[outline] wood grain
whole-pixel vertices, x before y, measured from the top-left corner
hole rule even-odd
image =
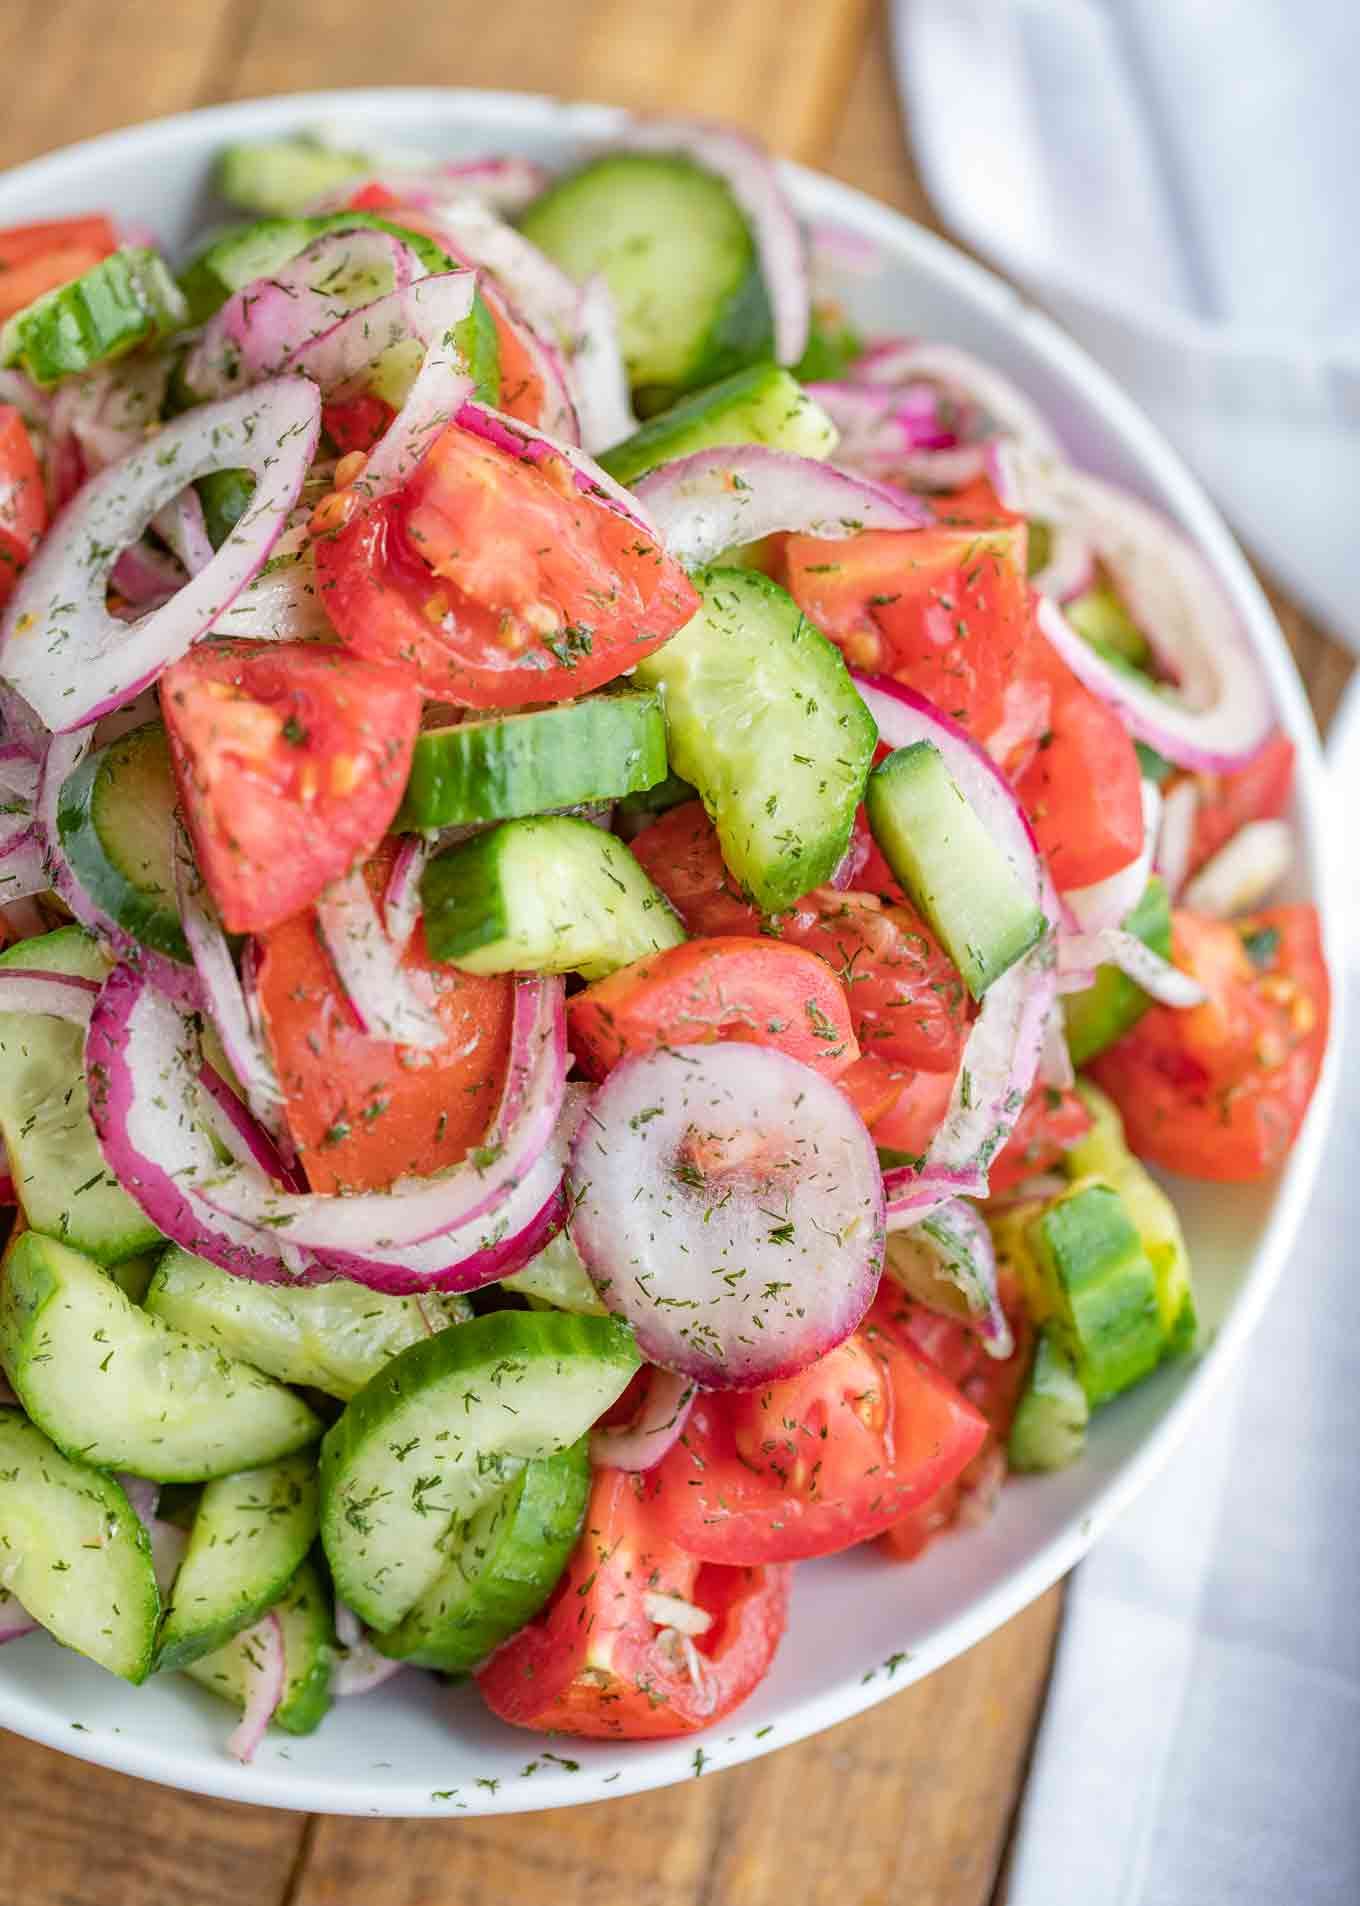
[[[757,1764],[652,1795],[547,1816],[425,1824],[303,1819],[176,1795],[103,1772],[9,1737],[0,1738],[0,1896],[30,1906],[466,1906],[499,1899],[576,1906],[912,1906],[985,1906],[993,1897],[1047,1676],[1062,1600],[1056,1589],[967,1655],[863,1717]],[[301,0],[120,0],[10,0],[0,11],[0,59],[24,84],[10,87],[0,131],[0,165],[136,119],[250,93],[374,83],[455,84],[528,89],[723,117],[933,223],[902,137],[880,10],[867,0]],[[1328,717],[1352,665],[1323,631],[1271,590],[1321,718]]]

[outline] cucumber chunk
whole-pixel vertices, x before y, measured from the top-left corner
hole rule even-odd
[[[0,1576],[28,1610],[58,1641],[133,1684],[143,1681],[151,1668],[160,1601],[146,1532],[117,1482],[96,1469],[65,1456],[15,1408],[0,1408]]]
[[[79,1027],[49,1015],[0,1013],[0,1124],[19,1201],[30,1229],[65,1240],[103,1264],[115,1264],[161,1243],[160,1234],[108,1170],[90,1119],[84,1065],[84,1035]],[[14,945],[0,954],[0,970],[7,966],[75,975],[103,982],[110,965],[94,939],[73,925]]]
[[[1077,1459],[1083,1448],[1091,1408],[1075,1367],[1050,1327],[1039,1332],[1033,1361],[1013,1419],[1007,1449],[1009,1468],[1019,1471],[1047,1471],[1065,1467]]]
[[[588,1437],[544,1459],[528,1462],[504,1491],[452,1531],[446,1542],[447,1567],[394,1631],[374,1638],[381,1653],[427,1668],[460,1675],[478,1667],[498,1645],[530,1621],[545,1604],[568,1561],[580,1533],[590,1492],[591,1470]]]
[[[429,863],[422,880],[424,929],[430,956],[475,973],[526,971],[579,974],[596,980],[649,953],[681,943],[685,935],[673,911],[623,842],[588,822],[562,815],[507,821],[448,850]]]
[[[783,589],[757,570],[716,566],[691,577],[702,596],[702,608],[676,636],[636,666],[637,681],[664,690],[669,756],[675,770],[698,789],[720,837],[724,861],[762,911],[777,912],[830,877],[846,850],[876,742],[876,725],[851,681],[839,650],[808,621]]]
[[[314,141],[299,138],[229,145],[220,156],[217,183],[223,197],[244,210],[281,215],[292,214],[369,169],[362,156],[339,151]]]
[[[631,485],[660,464],[712,447],[755,443],[813,458],[829,458],[839,438],[833,420],[788,371],[769,362],[749,367],[683,399],[642,425],[638,431],[599,456],[599,462],[620,484]]]
[[[145,1308],[152,1316],[197,1341],[288,1384],[303,1385],[347,1401],[402,1350],[436,1330],[469,1319],[473,1313],[467,1298],[449,1293],[425,1293],[420,1298],[383,1295],[343,1279],[319,1286],[268,1286],[241,1279],[177,1247],[165,1252],[145,1296]]]
[[[0,330],[0,365],[21,367],[35,383],[46,388],[117,359],[139,345],[165,335],[189,322],[188,304],[159,256],[148,249],[125,247],[114,252],[79,277],[44,294],[10,318]]]
[[[322,1442],[322,1540],[339,1595],[378,1634],[392,1630],[436,1583],[447,1563],[445,1547],[451,1531],[500,1496],[525,1461],[542,1459],[577,1442],[623,1391],[640,1362],[630,1331],[611,1319],[503,1310],[408,1348],[353,1400]]]
[[[192,1526],[188,1547],[174,1582],[170,1605],[159,1634],[157,1669],[180,1669],[223,1646],[280,1600],[311,1548],[318,1532],[318,1499],[315,1459],[308,1453],[210,1481],[204,1488]]]
[[[600,272],[610,287],[618,310],[623,354],[639,411],[650,415],[679,393],[707,385],[741,367],[773,356],[773,328],[770,304],[750,227],[723,180],[681,155],[619,152],[602,157],[551,186],[520,218],[522,232],[578,282]]]
[[[815,301],[811,308],[808,341],[802,356],[792,373],[800,382],[811,383],[840,380],[864,348],[864,341],[837,303]]]
[[[35,1232],[26,1232],[7,1250],[0,1299],[0,1362],[28,1414],[63,1449],[104,1467],[121,1469],[159,1481],[199,1481],[274,1460],[316,1441],[323,1427],[313,1411],[290,1391],[245,1364],[233,1362],[141,1311],[91,1259]]]
[[[1090,646],[1106,657],[1116,657],[1132,667],[1145,670],[1151,658],[1151,650],[1145,636],[1130,616],[1122,600],[1108,579],[1102,577],[1094,586],[1064,606],[1064,616]]]
[[[297,1736],[315,1731],[331,1705],[330,1686],[336,1656],[332,1602],[317,1566],[306,1560],[272,1612],[278,1616],[283,1631],[286,1679],[283,1697],[272,1723]],[[242,1711],[246,1705],[251,1679],[252,1631],[244,1631],[218,1650],[189,1664],[185,1671],[191,1679]]]
[[[665,722],[655,693],[630,691],[567,702],[535,711],[426,730],[417,737],[408,782],[394,828],[423,829],[540,815],[551,810],[607,803],[660,782],[667,773]]]
[[[1191,1350],[1197,1334],[1197,1316],[1192,1287],[1190,1257],[1175,1205],[1125,1143],[1122,1121],[1114,1102],[1084,1079],[1076,1087],[1093,1121],[1091,1130],[1063,1156],[1063,1170],[1071,1178],[1095,1175],[1117,1190],[1137,1230],[1155,1273],[1158,1303],[1169,1356]]]
[[[1037,943],[1046,930],[1045,917],[970,806],[933,743],[920,740],[887,756],[870,774],[865,798],[870,828],[891,869],[930,924],[975,999]]]
[[[80,884],[93,901],[139,942],[188,965],[192,959],[179,917],[174,891],[173,830],[178,798],[166,733],[160,722],[149,722],[88,756],[63,783],[58,800],[58,828],[64,851]]]
[[[536,1307],[543,1306],[587,1315],[606,1316],[608,1311],[565,1227],[521,1270],[501,1279],[502,1287],[525,1297]]]
[[[1065,1036],[1074,1066],[1083,1066],[1123,1036],[1142,1016],[1152,1002],[1142,988],[1114,965],[1099,966],[1091,987],[1066,996],[1063,1001]],[[1123,927],[1167,960],[1171,958],[1171,912],[1166,888],[1159,876],[1151,877],[1140,900],[1124,920]]]
[[[1099,1179],[1085,1179],[1075,1183],[1031,1220],[1026,1229],[1033,1273],[1026,1285],[1026,1298],[1037,1323],[1051,1322],[1059,1342],[1072,1361],[1089,1403],[1095,1407],[1147,1376],[1161,1360],[1165,1345],[1153,1268],[1117,1191]]]

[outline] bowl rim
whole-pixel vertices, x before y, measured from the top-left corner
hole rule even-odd
[[[608,1785],[573,1780],[554,1769],[535,1783],[463,1790],[456,1807],[465,1816],[530,1811],[640,1793],[745,1762],[850,1719],[957,1656],[1013,1617],[1070,1569],[1157,1473],[1225,1381],[1279,1280],[1317,1173],[1335,1095],[1342,1030],[1338,992],[1329,1050],[1307,1119],[1277,1185],[1259,1242],[1222,1326],[1155,1427],[1106,1481],[1095,1504],[944,1625],[893,1675],[872,1675],[799,1698],[764,1741],[744,1732],[695,1761],[704,1734],[664,1743],[670,1752],[641,1755]],[[1334,912],[1339,884],[1328,874],[1335,845],[1324,823],[1324,767],[1312,714],[1278,621],[1218,511],[1169,443],[1113,378],[1029,298],[946,241],[870,195],[807,166],[781,160],[780,171],[798,201],[846,210],[907,268],[923,272],[997,324],[1020,333],[1058,383],[1075,391],[1137,465],[1151,476],[1226,584],[1269,680],[1276,710],[1298,750],[1297,803],[1302,848],[1333,974],[1342,937]],[[56,148],[0,176],[0,221],[15,197],[31,205],[97,178],[102,165],[174,152],[184,133],[265,136],[332,116],[362,122],[426,117],[454,124],[462,114],[511,137],[529,132],[561,138],[602,138],[629,115],[625,108],[565,101],[545,94],[467,88],[382,86],[288,93],[192,109]],[[167,1786],[225,1800],[325,1814],[346,1812],[391,1817],[449,1817],[450,1802],[418,1783],[336,1798],[324,1779],[285,1762],[268,1768],[187,1764],[169,1748],[118,1733],[76,1732],[69,1718],[7,1691],[0,1680],[0,1726],[80,1759]]]

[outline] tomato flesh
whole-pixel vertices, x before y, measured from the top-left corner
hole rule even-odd
[[[1044,641],[1039,643],[1035,671],[1047,685],[1050,697],[1049,723],[1028,765],[1015,782],[1017,794],[1028,815],[1056,886],[1063,892],[1097,883],[1129,864],[1140,853],[1144,833],[1140,769],[1134,745],[1118,714],[1081,684]]]
[[[7,601],[47,525],[47,509],[42,473],[34,447],[20,413],[14,406],[0,403],[0,605]]]
[[[1196,812],[1189,871],[1196,871],[1245,825],[1256,820],[1281,818],[1287,809],[1292,791],[1295,756],[1294,744],[1283,734],[1276,732],[1245,767],[1234,773],[1199,777],[1201,797]]]
[[[263,932],[311,905],[323,888],[373,852],[397,810],[408,775],[422,705],[418,687],[399,671],[308,642],[264,643],[233,639],[202,642],[162,675],[160,696],[182,807],[201,870],[229,932]]]
[[[352,511],[340,528],[326,518],[314,545],[321,599],[342,639],[357,654],[403,668],[430,697],[472,707],[514,706],[580,696],[611,680],[655,649],[694,614],[699,600],[683,570],[637,525],[580,488],[566,458],[535,448],[529,461],[452,423],[437,439],[403,490]]]
[[[1007,1193],[1032,1175],[1056,1167],[1065,1152],[1090,1130],[1091,1118],[1077,1093],[1036,1084],[1025,1103],[1007,1141],[989,1169],[988,1179],[991,1196]]]
[[[660,1739],[690,1733],[720,1720],[749,1695],[767,1672],[786,1624],[791,1571],[777,1566],[713,1567],[681,1551],[666,1537],[646,1478],[603,1467],[596,1472],[582,1537],[546,1610],[498,1651],[476,1675],[481,1692],[493,1714],[517,1726],[595,1738]],[[674,1596],[712,1618],[706,1631],[694,1637],[692,1658],[676,1634],[647,1611],[650,1595]]]
[[[118,240],[110,221],[100,214],[41,222],[0,231],[0,321],[10,317],[42,295],[91,270],[117,247]]]

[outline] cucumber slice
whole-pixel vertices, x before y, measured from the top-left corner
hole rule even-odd
[[[189,320],[188,305],[161,258],[149,249],[126,247],[110,254],[81,276],[46,293],[11,317],[0,330],[0,365],[19,366],[39,385],[46,388],[110,362],[143,344],[184,326]]]
[[[574,972],[596,980],[649,953],[681,943],[686,936],[673,911],[623,842],[588,822],[562,815],[504,822],[448,850],[428,864],[422,883],[424,929],[431,957],[479,974],[515,971]]]
[[[1122,1121],[1114,1102],[1084,1079],[1076,1087],[1093,1120],[1091,1131],[1063,1156],[1063,1169],[1072,1179],[1094,1175],[1116,1188],[1137,1230],[1154,1271],[1167,1355],[1182,1354],[1193,1347],[1197,1332],[1197,1316],[1192,1286],[1190,1257],[1175,1205],[1125,1144]]]
[[[920,740],[887,756],[870,774],[865,797],[870,828],[891,869],[934,930],[975,999],[1037,943],[1047,929],[1045,917],[970,806],[933,743]]]
[[[1066,619],[1091,646],[1106,656],[1113,655],[1135,668],[1145,669],[1151,659],[1151,651],[1145,636],[1132,619],[1117,592],[1107,578],[1102,578],[1090,589],[1063,607]]]
[[[160,1234],[108,1171],[90,1119],[84,1065],[84,1038],[81,1028],[47,1015],[0,1013],[0,1126],[23,1214],[32,1230],[60,1238],[105,1264],[114,1264],[160,1244]],[[76,975],[103,982],[110,965],[92,937],[74,926],[16,944],[0,954],[0,965]]]
[[[197,480],[195,487],[202,506],[206,531],[214,550],[220,548],[244,514],[254,493],[255,481],[253,473],[243,469],[215,471]]]
[[[197,1481],[270,1462],[318,1440],[323,1425],[300,1398],[247,1365],[231,1361],[138,1309],[92,1260],[49,1238],[27,1231],[7,1250],[0,1300],[0,1362],[27,1412],[61,1448],[104,1467],[123,1469],[159,1481]]]
[[[633,691],[591,697],[525,713],[426,730],[417,737],[407,786],[394,828],[423,829],[545,814],[551,810],[609,802],[660,782],[667,773],[665,725],[658,697],[653,693]]]
[[[609,1313],[565,1227],[521,1270],[501,1280],[503,1288],[525,1297],[535,1306],[543,1305],[579,1314],[605,1316]]]
[[[829,878],[846,850],[876,742],[876,725],[854,687],[839,650],[806,620],[788,594],[764,574],[751,569],[715,567],[691,577],[703,598],[702,608],[677,636],[636,666],[636,680],[664,691],[670,760],[675,770],[698,789],[718,832],[725,862],[762,910],[775,913]]]
[[[309,1453],[210,1481],[203,1490],[184,1557],[174,1582],[169,1609],[161,1628],[156,1661],[157,1669],[180,1669],[221,1647],[279,1601],[309,1552],[318,1532],[318,1497],[314,1457]]]
[[[650,787],[626,796],[616,804],[614,819],[615,831],[629,841],[655,818],[675,806],[697,798],[696,788],[674,773],[669,771],[664,778]]]
[[[383,1295],[343,1279],[319,1286],[267,1286],[243,1280],[177,1247],[164,1255],[145,1296],[145,1309],[162,1322],[231,1359],[249,1364],[284,1383],[307,1386],[347,1401],[402,1350],[440,1328],[468,1320],[473,1312],[467,1298],[449,1293],[425,1293],[418,1299]]]
[[[1141,1017],[1151,1004],[1148,994],[1116,966],[1100,966],[1091,987],[1066,996],[1063,1002],[1065,1034],[1073,1066],[1083,1066],[1123,1036]],[[1122,925],[1165,959],[1171,958],[1171,911],[1166,888],[1159,876],[1152,877],[1139,900]]]
[[[146,1532],[119,1485],[111,1477],[64,1455],[16,1409],[0,1407],[0,1576],[27,1609],[58,1641],[132,1683],[142,1682],[151,1668],[160,1601]]]
[[[1091,1408],[1075,1367],[1050,1327],[1038,1334],[1034,1358],[1014,1416],[1007,1447],[1009,1468],[1019,1471],[1048,1471],[1068,1466],[1081,1455]]]
[[[548,1599],[570,1557],[582,1527],[590,1491],[591,1471],[588,1437],[544,1459],[529,1462],[503,1492],[451,1532],[444,1547],[448,1565],[395,1630],[375,1638],[381,1653],[450,1674],[464,1674],[480,1666],[496,1647],[532,1619]]]
[[[816,302],[811,308],[808,341],[802,356],[792,373],[800,382],[811,383],[840,380],[864,348],[864,340],[836,303]]]
[[[525,1461],[544,1458],[575,1443],[623,1391],[640,1362],[630,1331],[612,1319],[501,1311],[408,1348],[355,1398],[322,1442],[322,1539],[339,1595],[379,1634],[395,1628],[439,1578],[445,1567],[448,1533],[500,1495]]]
[[[522,232],[579,282],[598,272],[607,280],[618,310],[623,354],[639,411],[647,415],[664,407],[676,394],[710,384],[747,364],[773,357],[773,319],[751,232],[725,182],[681,155],[618,152],[602,157],[554,184],[521,216]]]
[[[284,1697],[273,1717],[274,1724],[297,1736],[315,1731],[331,1705],[330,1687],[335,1658],[334,1620],[331,1599],[317,1567],[307,1560],[298,1571],[286,1593],[273,1610],[282,1623],[286,1678]],[[247,1702],[251,1676],[251,1635],[247,1630],[213,1653],[189,1664],[185,1671],[191,1679],[242,1711]]]
[[[64,850],[78,881],[93,901],[139,942],[188,965],[192,960],[174,899],[173,829],[178,797],[165,729],[159,722],[150,722],[86,757],[63,784],[58,797],[58,828]]]
[[[835,449],[839,434],[831,418],[786,369],[767,363],[754,365],[676,403],[599,457],[599,462],[620,484],[631,485],[660,464],[712,447],[756,443],[813,458],[828,458]]]
[[[220,157],[217,184],[223,197],[244,210],[281,215],[291,214],[370,169],[360,155],[341,152],[314,141],[298,138],[227,146]]]
[[[1090,1405],[1097,1406],[1139,1381],[1157,1367],[1166,1346],[1153,1268],[1118,1192],[1101,1180],[1090,1178],[1076,1182],[1030,1221],[1025,1231],[1034,1269],[1025,1293],[1036,1322],[1051,1322],[1059,1343],[1072,1361]]]

